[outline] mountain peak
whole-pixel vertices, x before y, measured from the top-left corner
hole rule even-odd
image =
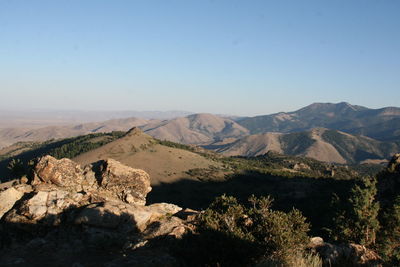
[[[300,109],[301,110],[295,111],[300,113],[319,112],[331,112],[338,113],[349,112],[353,112],[364,110],[368,108],[366,108],[361,106],[353,105],[347,102],[331,103],[324,103],[316,102],[312,104]]]
[[[138,127],[134,127],[130,129],[126,132],[125,136],[137,136],[143,134],[143,131]]]

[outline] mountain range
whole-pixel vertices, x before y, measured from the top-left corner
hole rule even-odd
[[[259,156],[271,151],[277,152],[283,154],[310,157],[321,161],[345,164],[364,163],[379,163],[382,159],[386,159],[400,150],[400,146],[396,143],[379,141],[368,137],[351,135],[340,131],[323,128],[315,128],[308,131],[289,133],[275,133],[271,132],[246,136],[232,143],[218,146],[215,145],[208,147],[227,156],[245,156],[250,157]]]
[[[191,144],[201,146],[229,156],[256,156],[264,154],[270,151],[291,155],[304,156],[327,162],[345,163],[349,164],[367,162],[373,162],[378,163],[391,157],[391,155],[400,150],[400,108],[392,107],[373,109],[342,102],[337,104],[329,103],[315,103],[293,112],[282,112],[274,114],[252,117],[241,117],[237,118],[203,113],[162,120],[153,120],[137,118],[130,118],[67,126],[52,126],[35,129],[12,128],[0,129],[0,147],[4,147],[20,141],[42,141],[94,133],[117,131],[126,131],[134,126],[138,126],[147,134],[160,140],[166,140],[183,144]]]
[[[39,128],[6,128],[0,129],[0,148],[19,142],[34,141],[43,142],[52,139],[59,139],[94,133],[98,133],[116,131],[126,131],[133,127],[148,124],[151,120],[136,118],[127,118],[123,119],[115,119],[102,122],[96,122],[73,125],[61,126],[50,126]]]
[[[312,128],[321,127],[338,130],[352,134],[364,135],[376,139],[384,141],[395,141],[400,139],[400,108],[396,107],[388,107],[377,109],[371,109],[364,107],[350,104],[345,102],[335,104],[329,103],[315,103],[293,112],[284,112],[268,115],[244,118],[237,122],[254,134],[269,132],[280,132],[285,133],[311,130]]]

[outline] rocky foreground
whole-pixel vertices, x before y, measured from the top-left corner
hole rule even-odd
[[[50,156],[45,156],[36,163],[31,174],[13,183],[0,185],[0,266],[174,266],[189,266],[177,256],[178,242],[189,233],[196,233],[196,223],[199,212],[181,208],[173,204],[161,203],[146,205],[146,196],[151,190],[149,175],[144,171],[126,166],[112,159],[103,160],[81,168],[81,166],[68,159],[58,160]],[[379,266],[380,259],[376,254],[362,246],[354,244],[339,246],[326,243],[320,238],[312,238],[308,249],[319,254],[326,266],[330,266],[336,262],[346,262],[355,266],[374,263],[372,266]]]
[[[49,155],[39,160],[30,179],[23,178],[21,183],[17,182],[0,193],[1,244],[0,266],[44,266],[119,266],[123,265],[138,266],[177,266],[177,261],[166,252],[165,245],[168,240],[177,239],[192,228],[190,220],[196,212],[184,210],[176,205],[164,203],[145,205],[147,193],[151,191],[150,178],[146,172],[128,167],[112,159],[98,162],[82,169],[79,165],[68,159],[57,160]]]

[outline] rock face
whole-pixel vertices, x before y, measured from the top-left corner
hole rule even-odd
[[[68,159],[64,159],[58,160],[53,157],[49,156],[45,156],[39,160],[39,162],[35,165],[34,172],[35,175],[33,184],[47,183],[56,185],[62,187],[72,187],[81,186],[84,180],[83,172],[80,166],[72,161]],[[79,187],[74,189],[79,190]]]
[[[128,203],[132,203],[141,205],[145,205],[146,200],[146,196],[151,190],[150,182],[150,178],[148,174],[144,171],[139,169],[134,169],[130,167],[124,165],[115,160],[111,159],[106,159],[102,164],[100,168],[101,172],[99,176],[100,178],[100,186],[105,189],[113,193],[117,197],[122,200]]]
[[[149,175],[144,171],[128,167],[114,160],[110,159],[82,168],[74,162],[68,159],[58,160],[50,156],[45,156],[39,160],[33,169],[33,177],[28,184],[13,185],[0,192],[0,249],[0,256],[6,266],[15,264],[32,265],[50,264],[60,266],[71,266],[75,264],[69,254],[80,255],[84,258],[88,257],[86,250],[104,248],[113,249],[126,247],[129,258],[103,259],[96,257],[90,266],[98,266],[109,259],[111,264],[123,264],[151,261],[151,259],[144,260],[136,255],[136,249],[147,250],[151,239],[163,236],[179,238],[190,229],[184,219],[173,216],[182,209],[174,204],[160,203],[145,206],[146,196],[151,189]],[[170,263],[174,265],[177,261],[162,249],[157,255],[165,255],[166,261],[154,266],[162,266]],[[32,254],[34,251],[41,251],[47,255]],[[45,263],[39,260],[45,258]],[[153,252],[148,255],[155,256]],[[54,251],[54,246],[59,248]],[[104,255],[110,254],[106,251]]]
[[[89,191],[102,191],[104,195],[112,198],[116,198],[129,203],[140,205],[145,205],[147,195],[151,190],[149,175],[144,171],[139,169],[135,169],[122,164],[117,161],[112,159],[108,159],[98,162],[92,166],[86,166],[82,169],[80,165],[69,159],[64,159],[58,160],[50,156],[45,156],[38,161],[34,168],[34,176],[32,184],[37,186],[52,185],[62,188],[66,190],[91,192]]]
[[[0,193],[0,219],[2,218],[5,213],[11,209],[14,205],[23,195],[23,193],[19,191],[12,187]]]

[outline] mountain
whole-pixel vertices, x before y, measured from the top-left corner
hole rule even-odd
[[[147,134],[161,140],[166,140],[178,143],[199,145],[205,148],[223,152],[229,155],[260,155],[272,149],[281,153],[292,155],[305,155],[327,161],[354,163],[369,159],[385,159],[392,150],[400,144],[400,108],[392,107],[372,109],[343,102],[338,104],[326,103],[315,103],[293,112],[283,112],[270,115],[242,118],[225,117],[206,113],[192,115],[166,120],[151,120],[135,118],[116,119],[103,122],[96,122],[65,126],[51,126],[39,128],[12,128],[0,129],[0,148],[22,141],[41,142],[53,139],[59,139],[94,133],[99,133],[115,131],[125,131],[137,125]],[[312,149],[308,147],[315,141],[308,132],[316,128],[332,129],[341,133],[335,135],[335,140],[329,139],[327,132],[320,138],[323,142],[317,142]],[[338,141],[347,138],[344,133],[354,135],[353,139],[344,141]],[[298,144],[285,144],[283,140],[289,140],[286,142],[298,142]],[[351,143],[354,138],[358,140],[356,144]],[[355,146],[359,152],[352,151]],[[366,149],[368,141],[371,147]],[[305,152],[306,148],[311,150]],[[345,146],[350,143],[350,147]]]
[[[378,109],[371,109],[364,107],[350,104],[345,102],[335,104],[331,103],[315,103],[293,112],[282,112],[274,114],[246,118],[236,121],[241,125],[247,129],[253,134],[258,134],[268,132],[280,132],[285,133],[305,131],[320,127],[333,129],[353,134],[362,134],[379,140],[394,141],[400,137],[400,108],[394,107],[389,107]]]
[[[218,152],[228,156],[255,156],[262,155],[270,151],[274,151],[282,154],[304,156],[327,162],[344,163],[376,162],[387,159],[395,153],[400,150],[400,146],[396,143],[384,142],[379,141],[363,136],[355,136],[339,131],[322,128],[316,128],[309,131],[290,133],[266,133],[247,136],[229,144],[208,146]]]
[[[209,114],[195,114],[185,117],[181,117],[169,120],[150,120],[132,117],[134,118],[115,119],[102,122],[82,123],[82,124],[62,126],[50,126],[38,128],[0,128],[0,149],[18,142],[37,141],[41,142],[53,139],[58,139],[77,136],[91,133],[95,133],[117,131],[126,131],[133,127],[139,126],[148,134],[161,140],[166,140],[186,144],[201,144],[213,142],[224,139],[229,141],[249,134],[249,131],[232,120],[215,115]]]
[[[77,136],[92,133],[98,133],[116,131],[126,131],[135,126],[139,126],[144,125],[150,122],[149,120],[137,118],[127,118],[123,119],[115,119],[102,122],[87,123],[67,126],[50,126],[36,129],[14,128],[10,128],[0,129],[0,148],[5,147],[18,142],[35,141],[47,141],[47,140],[64,138]]]
[[[190,147],[156,140],[152,137],[144,133],[139,128],[133,128],[123,137],[95,149],[91,150],[72,159],[82,165],[84,165],[104,159],[111,158],[115,159],[128,166],[135,168],[141,168],[150,174],[152,184],[155,185],[162,183],[168,183],[175,182],[182,179],[196,179],[187,173],[192,170],[209,169],[215,169],[221,166],[221,164],[199,154],[192,152]]]
[[[230,119],[211,114],[194,114],[185,117],[166,121],[151,123],[141,127],[143,131],[156,138],[162,140],[167,140],[179,143],[188,144],[205,144],[226,139],[234,139],[248,135],[250,131]]]

